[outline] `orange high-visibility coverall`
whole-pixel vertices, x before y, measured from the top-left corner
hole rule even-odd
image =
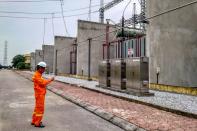
[[[43,117],[44,111],[44,105],[46,90],[46,85],[50,83],[52,81],[50,80],[46,80],[42,78],[42,74],[37,71],[36,71],[32,78],[32,79],[34,83],[35,100],[35,106],[34,111],[32,117],[32,123],[36,125],[39,125]]]

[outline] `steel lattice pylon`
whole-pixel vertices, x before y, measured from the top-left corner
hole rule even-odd
[[[146,0],[141,0],[141,21],[145,20],[146,16]],[[141,24],[141,27],[144,31],[145,29],[145,23],[143,21]]]
[[[5,41],[4,50],[4,56],[3,65],[6,66],[8,65],[7,60],[7,43],[9,42]]]
[[[103,4],[103,0],[101,0],[101,6],[99,10],[99,15],[101,24],[102,23],[104,23],[104,12],[109,9],[113,7],[123,1],[124,0],[114,0],[108,3],[104,6]]]

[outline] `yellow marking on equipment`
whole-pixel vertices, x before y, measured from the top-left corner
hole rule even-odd
[[[150,85],[150,89],[158,90],[163,91],[172,92],[176,93],[185,94],[197,96],[197,88],[193,87],[187,87],[175,86],[165,85],[152,83]]]

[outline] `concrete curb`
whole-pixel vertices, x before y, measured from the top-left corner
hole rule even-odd
[[[79,87],[93,91],[104,94],[108,95],[121,99],[128,101],[133,102],[140,104],[141,104],[155,108],[161,110],[173,113],[175,114],[184,116],[197,119],[197,114],[186,112],[180,110],[174,109],[173,109],[166,107],[150,103],[138,100],[137,100],[130,98],[129,98],[122,96],[117,95],[112,93],[106,92],[99,90],[87,87],[81,85],[73,84],[65,83],[65,84],[73,85],[74,86]],[[65,82],[56,80],[57,81],[63,83]],[[107,90],[109,90],[108,88]]]
[[[54,88],[50,86],[48,86],[48,90],[54,93],[75,104],[89,111],[106,120],[123,129],[127,131],[146,131],[146,130],[135,125],[123,119],[112,114],[107,112],[100,108],[96,106],[94,106],[81,100],[74,97],[68,95],[62,91]]]

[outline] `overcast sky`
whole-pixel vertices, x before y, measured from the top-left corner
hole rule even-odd
[[[43,19],[25,19],[7,18],[1,17],[2,16],[38,17],[51,17],[51,14],[14,14],[2,13],[2,11],[17,12],[31,12],[40,13],[45,12],[49,13],[56,12],[60,12],[61,10],[60,2],[51,2],[39,2],[17,3],[0,2],[0,60],[1,65],[3,61],[4,47],[4,43],[6,39],[8,42],[8,64],[10,64],[13,57],[18,54],[24,54],[28,53],[33,52],[37,49],[41,49],[43,41],[43,32],[44,28]],[[64,16],[66,16],[84,13],[88,13],[88,8],[83,10],[71,11],[69,10],[73,10],[89,6],[89,0],[64,0],[64,4],[63,8],[65,9]],[[130,0],[125,0],[118,5],[105,12],[105,19],[109,18],[116,22],[119,22],[124,8]],[[76,37],[77,29],[77,20],[80,19],[84,20],[88,20],[88,14],[86,14],[81,16],[67,17],[65,19],[69,34],[73,37]],[[46,21],[45,40],[45,44],[53,44],[52,22],[50,18]],[[56,18],[58,19],[54,19],[55,35],[59,35],[64,36],[66,32],[63,24],[63,20],[60,18]],[[133,3],[136,2],[137,8],[138,13],[140,8],[138,0],[132,0],[131,4],[130,4],[125,12],[125,17],[128,18],[132,16]],[[93,6],[100,4],[100,0],[92,0],[92,6],[91,11],[95,11],[99,9],[99,6]],[[93,21],[99,22],[99,13],[94,13],[90,15],[92,20]],[[104,0],[104,4],[105,3],[109,2],[113,0]],[[61,16],[61,14],[55,14],[56,17]]]

